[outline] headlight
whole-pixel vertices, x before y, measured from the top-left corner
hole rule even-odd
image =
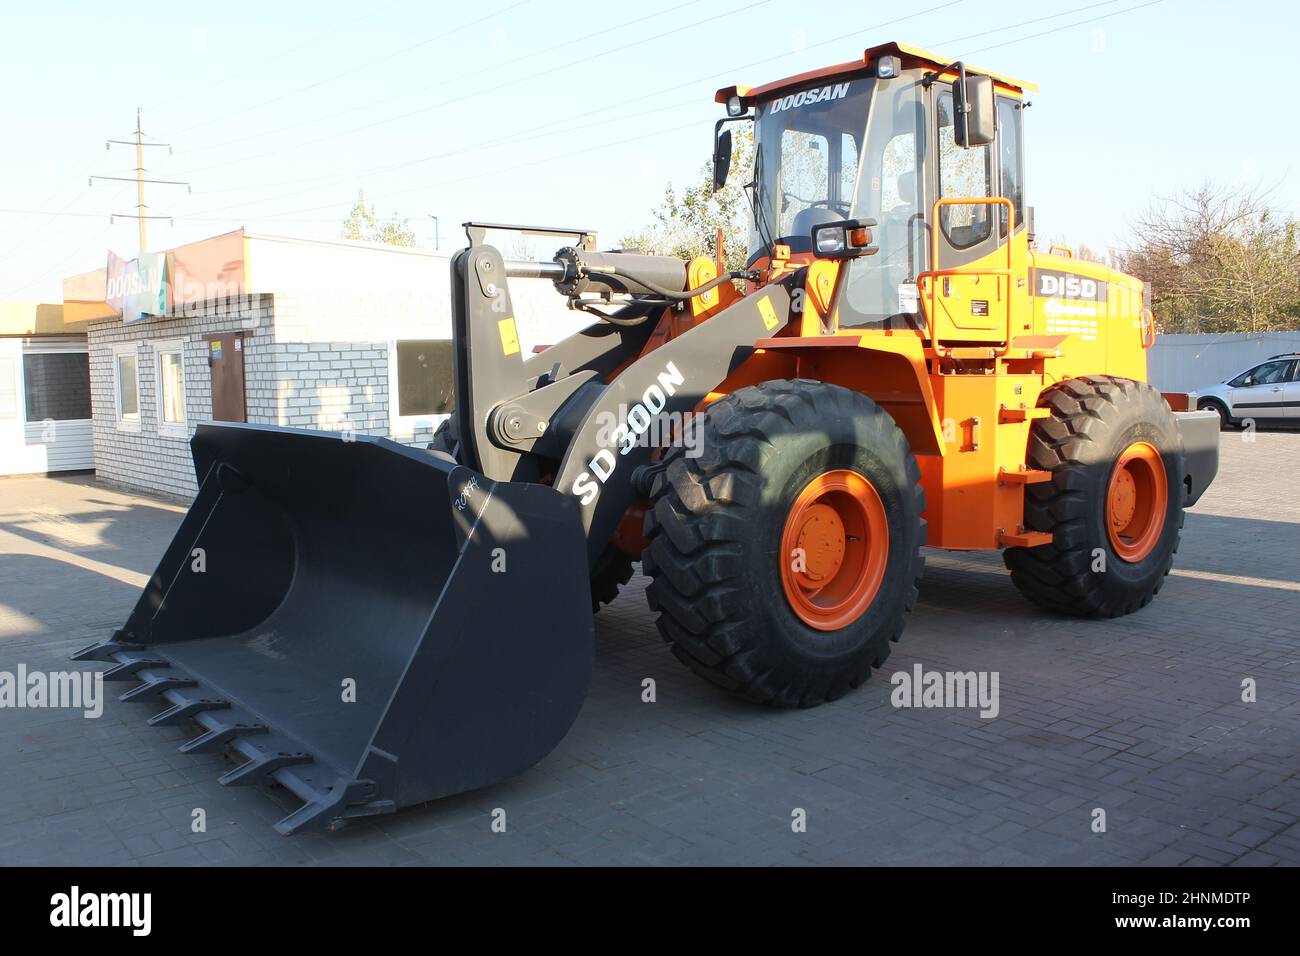
[[[901,71],[901,62],[899,58],[895,56],[883,56],[877,59],[876,70],[876,74],[878,78],[890,78],[897,77]]]
[[[844,230],[837,228],[815,230],[816,244],[816,251],[823,255],[832,255],[844,251],[846,247]]]

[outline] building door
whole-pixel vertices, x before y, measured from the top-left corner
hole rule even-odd
[[[246,422],[246,396],[243,334],[238,331],[205,336],[205,341],[208,345],[208,359],[211,372],[212,396],[212,418],[217,421]]]

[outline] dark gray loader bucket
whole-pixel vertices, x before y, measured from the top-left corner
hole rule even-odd
[[[280,783],[305,803],[276,826],[284,834],[307,828],[335,828],[348,818],[383,813],[510,778],[544,758],[567,732],[581,707],[590,677],[594,645],[585,544],[576,501],[540,484],[494,483],[448,459],[381,439],[247,425],[202,425],[191,443],[201,490],[129,619],[111,639],[80,651],[73,659],[111,662],[105,678],[140,682],[121,699],[153,702],[159,711],[150,724],[197,723],[199,731],[182,752],[227,752],[241,763],[220,778],[223,784]]]

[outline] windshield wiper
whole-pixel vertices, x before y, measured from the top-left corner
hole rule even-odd
[[[756,228],[764,250],[770,259],[774,251],[775,237],[767,221],[765,213],[765,200],[763,192],[763,171],[761,142],[755,139],[754,176],[750,198],[750,202]]]

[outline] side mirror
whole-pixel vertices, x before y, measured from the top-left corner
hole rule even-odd
[[[966,76],[963,69],[958,79],[953,82],[954,122],[954,137],[957,145],[963,147],[979,147],[993,143],[996,130],[996,112],[994,83],[992,77],[981,75]]]
[[[813,251],[816,257],[827,259],[846,259],[872,255],[878,252],[878,247],[872,244],[871,228],[878,224],[873,218],[863,220],[844,220],[822,223],[814,226],[811,231]]]
[[[732,135],[730,129],[722,129],[720,125],[715,128],[715,137],[713,161],[713,192],[718,192],[724,187],[727,181],[732,155]]]

